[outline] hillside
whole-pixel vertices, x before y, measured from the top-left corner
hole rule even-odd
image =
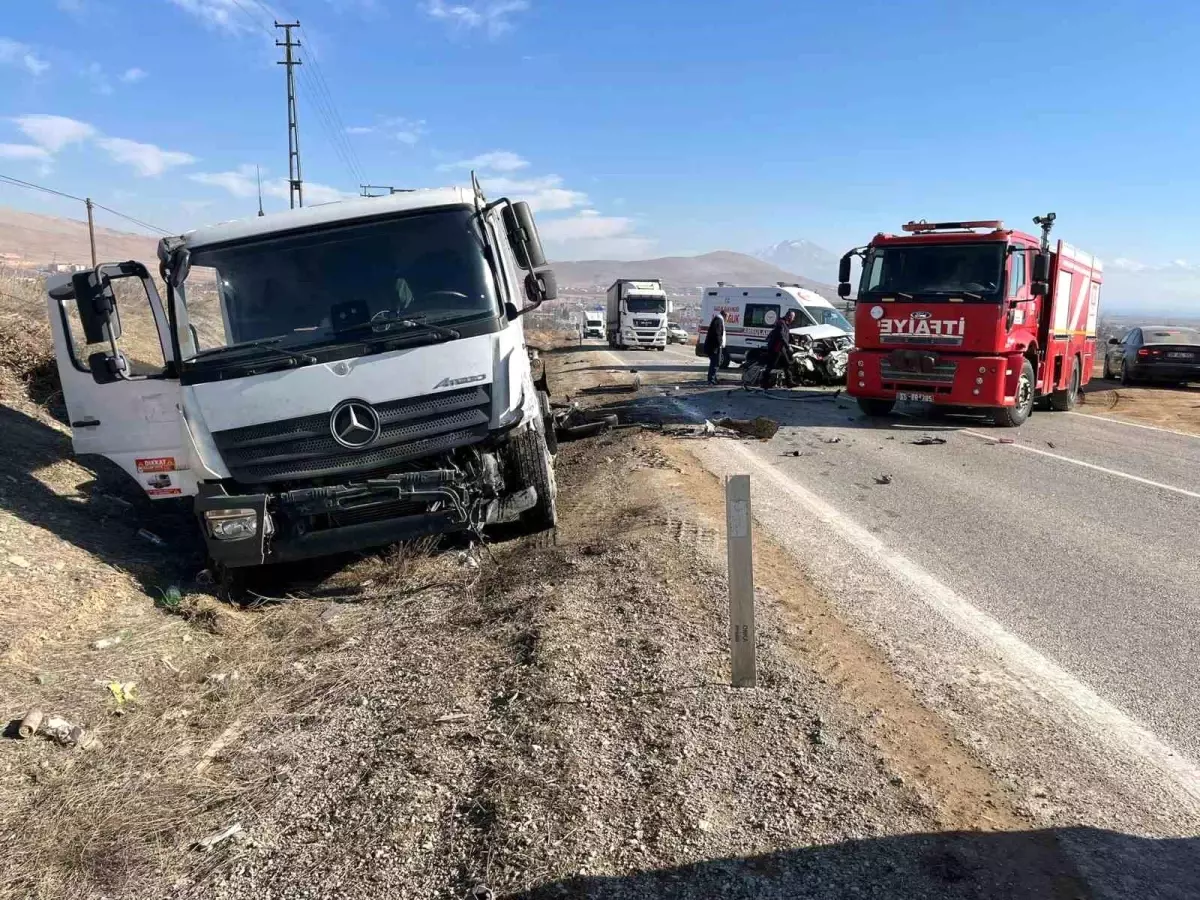
[[[0,254],[12,254],[21,256],[27,263],[40,264],[52,262],[85,264],[90,262],[90,248],[86,221],[44,215],[0,207]],[[136,259],[149,263],[156,258],[157,238],[152,236],[123,232],[97,226],[96,235],[98,256],[104,261]]]
[[[723,281],[742,284],[772,284],[779,281],[795,283],[830,297],[836,295],[833,286],[799,276],[752,256],[729,251],[716,251],[692,257],[671,257],[630,261],[608,260],[556,261],[554,267],[560,284],[575,287],[587,286],[606,287],[618,278],[660,278],[668,288],[679,290],[690,289]]]
[[[836,277],[839,257],[828,250],[805,239],[793,239],[783,241],[755,253],[755,257],[790,272],[795,272],[818,281],[834,281]]]

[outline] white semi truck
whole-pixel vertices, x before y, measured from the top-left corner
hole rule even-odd
[[[606,335],[609,346],[619,349],[652,349],[665,350],[667,342],[667,323],[671,305],[659,279],[618,279],[609,288],[607,294],[607,318]]]
[[[519,522],[529,530],[549,530],[557,521],[548,398],[533,378],[520,316],[557,294],[528,205],[503,199],[488,203],[475,183],[471,188],[425,190],[321,205],[202,228],[159,243],[165,299],[141,262],[113,264],[47,282],[48,311],[76,453],[104,455],[125,470],[151,498],[190,497],[213,564],[223,571],[367,548],[427,534],[479,530],[494,523]],[[147,374],[124,353],[118,296],[128,305],[131,285],[150,307],[166,365]]]

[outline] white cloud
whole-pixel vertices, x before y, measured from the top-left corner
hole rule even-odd
[[[243,165],[234,170],[214,173],[194,173],[188,176],[194,182],[222,189],[236,198],[256,198],[258,190],[256,167],[252,165]],[[321,183],[305,181],[302,186],[306,206],[347,199],[354,195]],[[262,179],[262,196],[283,200],[289,200],[289,182],[285,177]]]
[[[101,137],[96,140],[97,145],[111,156],[114,161],[131,166],[139,174],[146,177],[158,177],[171,168],[196,162],[195,157],[186,152],[165,150],[155,145],[122,138]]]
[[[131,67],[121,74],[120,79],[123,83],[131,84],[142,80],[149,74],[142,69],[137,67]]]
[[[512,29],[513,25],[511,20],[514,15],[530,8],[529,0],[478,0],[468,3],[448,3],[443,0],[428,0],[422,8],[429,17],[446,23],[455,29],[464,30],[480,30],[486,33],[488,37],[495,38]]]
[[[346,133],[352,135],[384,134],[401,143],[412,146],[418,143],[427,133],[425,120],[416,120],[403,117],[381,117],[375,125],[365,126],[353,126],[346,128]]]
[[[93,91],[98,94],[105,96],[113,94],[113,89],[109,80],[99,63],[92,62],[83,70],[82,75],[91,83]]]
[[[484,171],[509,172],[516,171],[529,166],[529,162],[517,154],[510,151],[500,150],[484,153],[469,159],[444,164],[438,167],[443,171],[456,169],[468,169]]]
[[[0,143],[0,158],[13,160],[36,161],[48,163],[53,159],[52,154],[44,147],[28,144],[16,144]]]
[[[655,240],[636,233],[634,221],[629,217],[605,216],[590,207],[567,217],[540,219],[538,227],[552,258],[601,258],[605,257],[632,258],[643,256],[655,246]]]
[[[89,124],[61,116],[41,114],[32,114],[17,117],[13,120],[19,129],[31,140],[52,153],[56,153],[68,145],[86,140],[95,135],[95,128]]]
[[[199,19],[205,26],[231,34],[239,34],[251,31],[255,27],[250,17],[246,4],[240,0],[168,0],[174,5]],[[270,24],[265,19],[262,24],[267,28]]]
[[[515,179],[504,176],[483,176],[480,180],[485,192],[491,196],[507,196],[515,200],[523,200],[529,203],[532,209],[536,212],[568,210],[586,205],[589,199],[584,193],[562,187],[562,178],[554,174],[535,178]]]
[[[39,76],[50,68],[49,63],[37,56],[34,50],[30,46],[8,38],[0,37],[0,64],[22,67],[32,75]]]
[[[1147,264],[1131,259],[1120,257],[1108,264],[1109,268],[1122,271],[1137,272],[1150,268]]]

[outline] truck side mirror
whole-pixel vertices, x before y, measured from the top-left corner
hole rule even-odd
[[[1042,252],[1038,252],[1033,258],[1031,282],[1047,282],[1049,279],[1049,254]]]
[[[542,244],[528,202],[518,202],[502,207],[502,217],[506,233],[518,264],[522,269],[529,271],[544,267],[547,262]]]
[[[838,274],[838,279],[839,283],[849,283],[851,274],[851,259],[849,254],[842,257],[839,263]]]
[[[839,298],[845,299],[850,297],[851,292],[851,285],[846,281],[840,281],[837,290]]]
[[[525,279],[525,288],[527,297],[534,308],[549,300],[557,299],[557,279],[552,269],[545,269],[540,271],[530,272]]]
[[[1031,296],[1040,297],[1046,295],[1048,284],[1044,281],[1033,281],[1030,285],[1030,290]]]
[[[94,270],[75,274],[72,279],[72,287],[87,344],[112,343],[121,337],[121,325],[114,292],[110,280]]]

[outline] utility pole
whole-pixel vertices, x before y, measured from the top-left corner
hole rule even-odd
[[[289,192],[290,208],[303,207],[302,183],[298,136],[297,113],[294,67],[303,63],[293,56],[293,49],[301,46],[299,42],[292,40],[292,29],[301,26],[298,21],[291,23],[282,23],[275,21],[275,27],[284,30],[285,36],[284,41],[276,41],[276,46],[285,48],[285,59],[276,63],[286,67],[288,116],[289,164]]]
[[[93,207],[93,201],[89,198],[85,198],[90,243],[91,261],[93,269],[98,265],[97,258],[94,224]]]
[[[262,218],[265,214],[263,209],[262,200],[261,172],[260,167],[256,164],[256,174],[258,198],[258,216]]]

